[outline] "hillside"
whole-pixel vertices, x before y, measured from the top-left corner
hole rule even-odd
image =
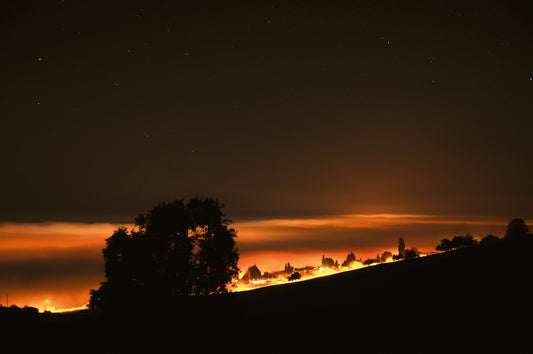
[[[2,320],[2,333],[9,333],[9,338],[18,338],[22,347],[53,348],[57,350],[94,352],[104,348],[117,352],[168,350],[169,345],[178,352],[182,349],[201,351],[225,350],[255,352],[331,351],[414,352],[485,352],[497,349],[507,352],[521,352],[524,345],[529,344],[532,330],[533,311],[530,288],[533,281],[532,238],[517,242],[502,241],[490,246],[469,248],[406,261],[381,265],[296,283],[219,296],[192,298],[161,314],[149,311],[141,304],[129,313],[118,316],[104,316],[87,312],[64,314],[40,315],[33,318]]]
[[[533,310],[531,296],[533,280],[533,240],[529,239],[519,242],[502,241],[490,246],[469,248],[396,263],[386,264],[285,286],[259,289],[254,292],[238,294],[242,314],[249,314],[251,320],[261,317],[262,331],[279,323],[278,315],[283,314],[284,324],[303,337],[308,333],[311,339],[315,331],[340,340],[323,343],[315,338],[315,344],[343,348],[361,345],[383,352],[398,351],[410,351],[417,348],[434,348],[430,351],[476,352],[484,348],[488,350],[499,346],[507,352],[514,346],[518,348],[528,341],[533,328]]]

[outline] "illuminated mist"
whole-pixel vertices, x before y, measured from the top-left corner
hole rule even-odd
[[[256,264],[262,272],[274,272],[282,268],[288,261],[297,268],[316,267],[303,272],[299,281],[357,268],[363,265],[357,264],[336,270],[320,268],[320,259],[324,254],[342,262],[352,250],[359,259],[365,260],[385,251],[395,252],[399,236],[405,238],[408,247],[416,247],[423,252],[431,252],[442,238],[470,232],[480,238],[490,233],[497,235],[503,233],[507,221],[484,218],[450,218],[422,215],[384,214],[347,214],[308,218],[256,220],[236,222],[232,225],[238,230],[237,246],[241,255],[239,262],[241,277],[250,266]],[[121,225],[105,223],[75,223],[58,222],[54,223],[0,223],[0,304],[6,305],[5,294],[9,295],[9,305],[32,306],[41,310],[58,311],[83,307],[88,301],[90,289],[96,289],[104,278],[104,262],[101,251],[107,238]],[[240,291],[261,285],[286,283],[286,276],[260,284],[238,284],[232,291]],[[134,225],[123,225],[130,228]]]

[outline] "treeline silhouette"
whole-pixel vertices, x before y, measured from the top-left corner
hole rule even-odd
[[[352,267],[356,261],[364,265],[370,265],[384,263],[390,260],[406,260],[419,257],[421,253],[416,247],[406,248],[404,237],[399,237],[397,251],[396,255],[386,251],[381,254],[378,253],[375,258],[368,258],[363,261],[360,257],[358,261],[353,251],[348,254],[342,264],[330,257],[322,256],[320,267],[338,270],[343,267]],[[299,271],[306,275],[312,275],[316,267],[310,266],[296,269],[298,274],[293,276],[295,268],[288,263],[286,263],[284,270],[273,272],[265,272],[263,275],[256,264],[250,267],[241,279],[244,283],[248,283],[260,280],[267,280],[281,276],[285,277],[289,280],[293,280],[300,279],[301,275]],[[482,246],[497,243],[502,240],[495,235],[490,234],[479,240],[468,233],[462,236],[456,236],[451,239],[445,238],[436,247],[436,251],[448,251],[480,245]],[[512,219],[508,224],[504,239],[507,240],[521,240],[530,236],[528,227],[523,219]]]
[[[375,258],[369,258],[364,261],[361,258],[357,259],[353,251],[347,254],[346,258],[341,264],[335,259],[322,255],[321,263],[319,267],[309,265],[304,267],[298,268],[291,266],[289,262],[285,264],[284,269],[279,271],[269,272],[262,273],[256,264],[249,267],[243,276],[239,281],[246,284],[268,285],[270,280],[274,279],[285,278],[290,281],[301,279],[302,275],[309,276],[315,275],[318,268],[328,268],[334,270],[339,270],[342,268],[351,268],[357,262],[363,265],[369,265],[383,263],[392,260],[396,260],[416,258],[421,254],[416,247],[410,248],[406,248],[404,239],[400,236],[398,246],[398,254],[393,254],[389,251],[386,251],[381,254],[377,254]]]
[[[27,306],[22,307],[22,308],[15,305],[7,306],[0,305],[0,316],[4,319],[9,317],[24,318],[32,318],[38,315],[39,312],[37,308],[33,307]]]
[[[106,246],[103,250],[106,281],[102,282],[99,289],[90,291],[89,308],[93,310],[108,310],[112,311],[134,307],[143,304],[164,308],[175,305],[178,299],[193,295],[205,295],[226,293],[228,284],[234,279],[238,278],[239,269],[237,265],[239,256],[235,241],[236,231],[230,227],[230,221],[224,218],[223,206],[217,199],[197,197],[186,202],[182,200],[159,204],[147,212],[139,214],[135,221],[138,230],[128,230],[122,227],[114,231],[113,235],[106,240]],[[396,255],[386,251],[364,261],[350,252],[342,263],[323,255],[320,266],[335,269],[342,267],[350,267],[356,262],[368,265],[396,260],[417,258],[421,254],[416,247],[406,248],[405,240],[400,236]],[[256,265],[249,268],[241,280],[247,282],[275,278],[281,275],[290,281],[300,279],[302,275],[311,274],[316,268],[311,266],[296,268],[287,263],[282,271],[262,274]],[[488,235],[479,241],[469,234],[448,239],[444,238],[436,248],[439,251],[449,251],[461,248],[497,243],[500,239],[493,235]],[[504,239],[519,240],[529,236],[529,230],[523,219],[513,219],[508,225]]]
[[[490,234],[479,240],[475,239],[470,233],[463,236],[455,236],[450,240],[447,238],[441,240],[440,244],[436,246],[436,250],[441,251],[447,251],[479,245],[487,245],[496,243],[501,240],[496,236]],[[523,219],[517,218],[511,220],[508,224],[504,239],[512,241],[521,240],[533,235],[529,234],[529,229]]]

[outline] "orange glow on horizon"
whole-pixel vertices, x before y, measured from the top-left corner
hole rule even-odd
[[[379,228],[382,229],[394,228],[400,225],[432,224],[437,225],[480,225],[505,226],[508,221],[491,219],[489,220],[478,218],[474,219],[441,217],[432,215],[398,214],[385,214],[347,214],[327,216],[315,218],[277,219],[245,221],[236,223],[239,231],[244,232],[250,230],[254,230],[255,238],[260,239],[264,237],[271,237],[270,229],[280,228],[299,229],[336,228],[363,229]]]
[[[127,225],[103,223],[88,224],[83,223],[55,222],[53,223],[0,223],[0,232],[1,238],[0,247],[0,251],[6,252],[13,251],[24,251],[48,249],[92,248],[94,247],[103,248],[105,239],[111,236],[114,230],[121,226],[132,228],[134,225]]]
[[[416,247],[423,252],[433,250],[441,238],[453,236],[455,232],[465,232],[479,230],[496,234],[503,232],[507,221],[487,218],[459,218],[406,214],[346,214],[307,218],[277,219],[235,222],[231,225],[238,231],[237,246],[240,252],[239,266],[243,274],[251,266],[256,264],[262,272],[271,272],[283,269],[284,264],[288,262],[298,268],[320,264],[322,254],[342,262],[352,250],[358,259],[374,258],[376,254],[388,251],[395,253],[398,236],[404,237],[408,247]],[[14,223],[2,222],[0,226],[0,303],[4,305],[5,294],[9,292],[10,304],[33,306],[40,310],[76,308],[88,303],[89,289],[98,288],[100,282],[104,280],[104,263],[101,251],[105,246],[105,240],[119,227],[135,228],[132,224],[54,222],[40,223]],[[389,237],[365,236],[367,232],[375,230],[393,235]]]

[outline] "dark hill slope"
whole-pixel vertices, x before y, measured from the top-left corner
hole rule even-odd
[[[244,322],[259,323],[262,331],[266,331],[270,328],[288,328],[301,337],[315,338],[313,333],[320,333],[339,340],[324,343],[315,339],[316,345],[337,346],[364,345],[384,352],[396,350],[405,351],[433,348],[432,351],[474,352],[494,349],[498,346],[507,351],[513,347],[517,349],[533,338],[533,255],[533,239],[514,242],[502,241],[492,245],[475,247],[401,262],[381,265],[289,285],[265,288],[246,293],[236,294]]]
[[[502,241],[490,246],[472,248],[395,263],[385,264],[317,279],[222,296],[192,297],[163,312],[151,310],[158,304],[142,304],[123,315],[104,315],[85,312],[21,318],[0,318],[3,337],[19,344],[19,351],[90,352],[265,352],[353,352],[370,351],[374,353],[412,352],[429,353],[482,353],[498,351],[507,353],[528,352],[533,338],[533,311],[531,298],[533,285],[533,238],[515,242]]]

